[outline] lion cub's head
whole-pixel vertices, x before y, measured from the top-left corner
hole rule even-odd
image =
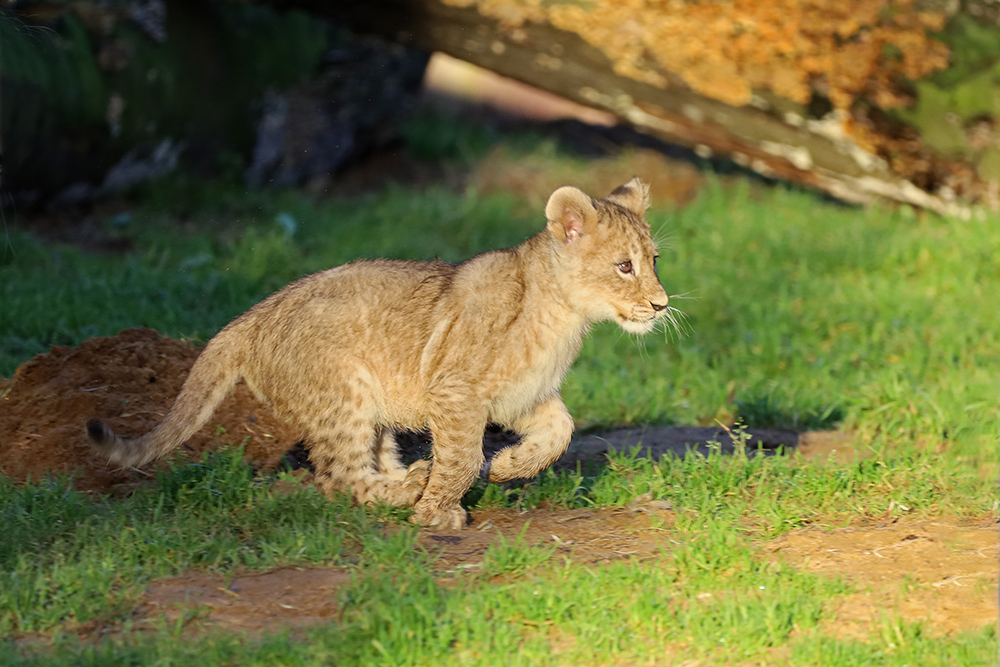
[[[600,200],[593,200],[579,189],[568,186],[557,189],[550,197],[546,206],[546,215],[559,262],[561,280],[574,308],[593,321],[613,319],[627,332],[641,334],[650,333],[658,320],[668,313],[668,297],[657,277],[656,261],[658,256],[649,225],[643,217],[649,203],[647,186],[635,178]]]

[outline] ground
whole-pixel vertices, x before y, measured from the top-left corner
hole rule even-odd
[[[886,610],[897,610],[906,621],[930,620],[936,632],[947,635],[997,622],[997,596],[984,594],[983,582],[997,579],[997,546],[995,529],[962,527],[942,522],[905,520],[885,527],[795,531],[764,547],[777,558],[862,585],[865,590],[842,601],[829,622],[831,634],[843,638],[864,639]],[[250,573],[228,579],[220,575],[193,573],[154,582],[132,618],[137,627],[153,627],[162,614],[172,624],[182,617],[193,619],[191,630],[202,631],[211,628],[255,633],[323,624],[337,617],[336,592],[352,580],[344,570],[285,568],[263,573]],[[526,542],[556,545],[556,554],[590,565],[618,560],[655,558],[659,550],[670,547],[666,529],[656,519],[669,520],[669,511],[653,510],[654,515],[633,509],[615,511],[490,510],[476,514],[477,522],[469,529],[454,533],[426,533],[420,541],[423,548],[439,553],[436,575],[444,580],[460,570],[473,570],[481,566],[483,554],[499,533],[512,537],[524,529]],[[913,586],[905,597],[900,594],[899,581],[903,573],[912,578]]]
[[[87,447],[84,423],[97,415],[124,433],[142,433],[160,419],[177,393],[199,350],[193,344],[162,337],[148,329],[129,329],[114,337],[90,339],[77,348],[58,347],[23,364],[10,379],[0,381],[0,473],[19,482],[42,479],[47,472],[71,474],[78,490],[123,495],[151,478],[148,470],[112,470]],[[896,611],[905,620],[929,620],[933,632],[947,635],[997,622],[998,553],[995,525],[960,525],[953,521],[903,518],[845,528],[815,527],[793,531],[757,546],[771,556],[818,573],[839,576],[858,585],[857,592],[840,601],[829,631],[838,636],[861,639],[886,610]],[[524,543],[552,547],[554,556],[592,565],[625,559],[651,559],[672,548],[671,533],[674,511],[667,503],[640,498],[629,507],[599,510],[479,510],[469,529],[448,533],[427,531],[420,536],[419,547],[436,554],[435,575],[444,582],[459,572],[481,568],[486,548],[502,537],[509,542],[521,535]],[[152,583],[132,617],[135,628],[153,627],[162,614],[169,620],[188,619],[191,632],[214,627],[254,633],[321,624],[339,614],[333,593],[351,580],[346,571],[285,568],[269,572],[247,572],[231,578],[196,572]],[[187,442],[181,455],[195,456],[224,442],[244,445],[246,456],[258,470],[274,469],[299,440],[242,386],[220,406],[210,423]],[[573,451],[594,457],[596,443],[625,445],[636,431],[620,431],[581,438]],[[809,434],[798,441],[821,456],[833,448],[847,446],[842,437]],[[652,434],[647,443],[695,432],[675,429]],[[306,484],[310,475],[303,469],[298,476]]]

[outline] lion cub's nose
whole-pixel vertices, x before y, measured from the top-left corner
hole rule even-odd
[[[654,311],[658,312],[662,311],[666,309],[668,305],[667,303],[657,304],[659,303],[650,302],[650,304],[654,310]]]

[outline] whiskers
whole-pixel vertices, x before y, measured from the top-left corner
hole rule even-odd
[[[676,229],[670,228],[665,223],[653,230],[652,238],[654,246],[659,250],[670,250],[674,248],[673,241],[677,234]]]
[[[681,338],[685,338],[689,336],[693,333],[693,329],[690,324],[687,314],[674,306],[668,305],[658,322],[662,327],[665,338],[668,342],[674,341],[678,343]],[[695,299],[688,293],[676,295],[669,295],[669,301],[673,301],[679,299]]]
[[[688,321],[687,315],[682,311],[669,305],[664,314],[658,322],[661,322],[665,338],[668,342],[673,341],[678,342],[682,338],[689,336],[693,331]]]

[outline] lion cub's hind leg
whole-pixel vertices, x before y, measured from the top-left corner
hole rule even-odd
[[[421,496],[428,479],[430,462],[422,460],[416,462],[407,469],[397,459],[389,471],[380,470],[383,456],[376,457],[376,435],[382,438],[371,421],[361,415],[340,414],[324,419],[318,419],[309,425],[307,440],[310,444],[310,457],[316,469],[316,483],[329,498],[338,491],[350,490],[355,500],[360,503],[379,502],[403,506],[413,506]]]

